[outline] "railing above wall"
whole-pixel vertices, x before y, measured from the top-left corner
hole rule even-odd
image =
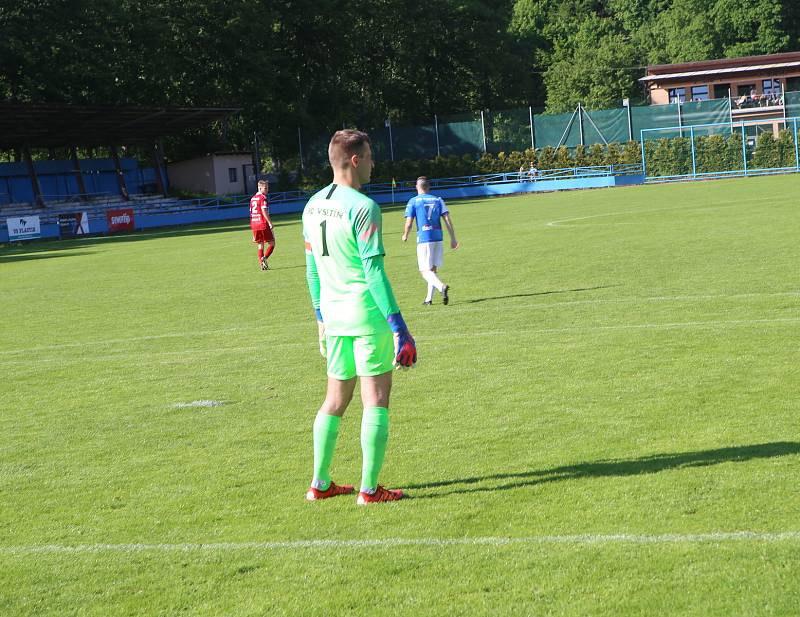
[[[133,209],[137,230],[142,229],[224,221],[237,221],[237,225],[247,225],[250,195],[221,197],[180,200],[166,198],[152,199],[134,197],[129,201],[85,202],[59,205],[59,207],[31,212],[40,218],[41,238],[56,238],[60,237],[59,216],[72,211],[88,212],[90,234],[108,234],[107,207]],[[482,198],[536,192],[607,187],[641,183],[644,179],[640,165],[610,165],[565,168],[535,172],[507,172],[460,177],[435,179],[431,181],[433,191],[447,199]],[[402,204],[415,195],[414,182],[409,180],[393,184],[374,184],[364,187],[376,202],[383,205]],[[270,193],[269,198],[274,214],[300,213],[311,193],[300,191]],[[4,219],[0,216],[0,242],[9,241]],[[13,216],[25,216],[28,212],[21,210],[13,212]]]
[[[433,192],[438,188],[459,188],[469,186],[504,183],[533,182],[548,180],[627,175],[637,175],[642,173],[642,167],[638,164],[621,164],[619,165],[587,166],[542,170],[531,173],[530,170],[477,175],[448,178],[430,179],[430,185]],[[414,180],[396,182],[394,186],[390,183],[375,183],[364,186],[366,194],[381,194],[390,193],[393,188],[397,191],[414,189],[416,184]]]

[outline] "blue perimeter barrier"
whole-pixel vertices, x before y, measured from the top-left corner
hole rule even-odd
[[[516,172],[431,180],[431,192],[446,199],[486,197],[516,194],[632,185],[644,183],[641,166],[635,165],[581,167],[543,171],[531,178],[528,173]],[[158,213],[135,213],[134,222],[136,230],[178,226],[219,221],[240,220],[249,221],[249,195],[220,199],[201,199],[173,202],[172,207],[181,207],[182,211]],[[403,205],[417,194],[413,182],[404,181],[397,184],[393,191],[391,184],[371,184],[364,187],[366,193],[381,205],[398,204]],[[312,193],[293,191],[285,193],[269,194],[270,214],[285,214],[301,212]],[[108,227],[104,210],[92,210],[88,207],[90,235],[108,234]],[[60,238],[60,231],[57,223],[41,223],[41,238]],[[9,242],[8,231],[4,227],[0,229],[0,243]],[[33,211],[29,214],[46,214],[54,217],[58,212],[57,208],[41,212]],[[118,208],[131,207],[136,209],[136,203],[114,205]]]

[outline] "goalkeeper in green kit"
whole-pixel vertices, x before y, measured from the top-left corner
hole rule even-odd
[[[312,501],[354,493],[354,486],[334,484],[329,473],[341,418],[353,396],[357,377],[361,378],[361,396],[364,407],[361,429],[363,461],[361,486],[357,499],[359,505],[399,500],[403,497],[402,489],[389,490],[378,484],[378,477],[383,461],[389,434],[388,410],[393,368],[412,367],[416,361],[416,346],[403,320],[383,266],[382,220],[379,205],[357,190],[369,181],[373,166],[370,141],[367,134],[353,130],[342,130],[333,134],[328,151],[334,181],[311,198],[305,207],[302,217],[306,256],[306,275],[319,330],[320,350],[327,360],[327,394],[313,424],[314,458],[314,476],[305,498]]]

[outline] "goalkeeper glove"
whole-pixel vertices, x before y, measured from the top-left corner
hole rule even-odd
[[[414,366],[417,360],[417,353],[415,341],[410,334],[400,312],[388,315],[387,320],[394,335],[395,343],[395,356],[393,364],[398,368],[410,368]]]

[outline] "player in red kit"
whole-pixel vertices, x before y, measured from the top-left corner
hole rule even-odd
[[[268,191],[268,183],[265,179],[258,181],[258,192],[250,199],[250,223],[253,236],[253,242],[258,244],[258,258],[261,270],[269,270],[267,260],[272,253],[275,246],[275,241],[273,233],[273,225],[269,216],[268,209],[268,204],[266,196]],[[267,246],[265,251],[265,243]]]

